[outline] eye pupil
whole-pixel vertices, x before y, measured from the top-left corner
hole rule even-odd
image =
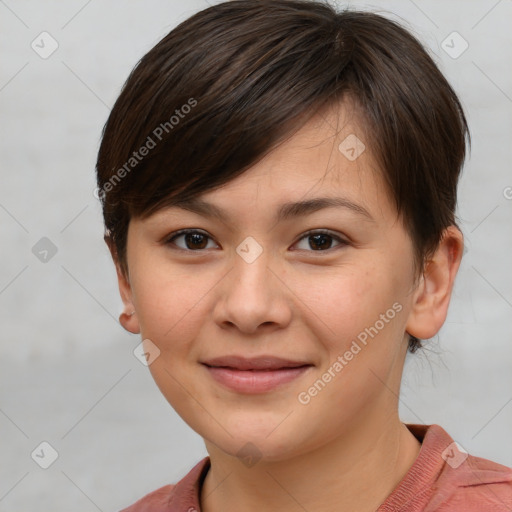
[[[205,248],[207,244],[205,243],[206,239],[206,236],[200,233],[186,233],[185,237],[187,248],[191,249],[193,248],[197,249],[201,249]],[[192,248],[189,244],[189,242],[192,238]],[[202,237],[203,244],[200,243]]]
[[[185,250],[197,252],[203,252],[203,250],[208,248],[208,244],[211,238],[208,234],[193,230],[187,231],[183,230],[182,232],[177,234],[167,241],[172,245],[181,246],[174,241],[181,238],[184,242],[185,247],[181,247],[182,250]],[[307,239],[309,248],[309,252],[325,252],[331,249],[333,241],[336,240],[341,247],[348,245],[338,237],[327,232],[319,231],[321,232],[311,232],[304,234],[301,240],[303,244]]]
[[[315,240],[314,245],[319,244],[321,249],[329,249],[331,244],[328,241],[327,244],[323,243],[321,243],[326,241],[326,239],[333,238],[329,235],[321,233],[319,234],[312,235],[308,238]],[[310,242],[310,248],[314,248],[312,244]]]

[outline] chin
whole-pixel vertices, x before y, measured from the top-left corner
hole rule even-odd
[[[236,430],[227,425],[227,430],[236,434],[232,437],[224,431],[222,431],[221,438],[209,436],[203,436],[205,440],[214,445],[219,450],[228,455],[238,458],[245,466],[250,467],[258,462],[279,462],[291,459],[303,452],[305,448],[304,444],[306,440],[302,439],[298,439],[292,434],[298,430],[294,427],[291,431],[281,425],[273,432],[268,427],[263,431],[248,427],[245,429],[240,427]]]

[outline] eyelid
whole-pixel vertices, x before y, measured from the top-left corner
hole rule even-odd
[[[328,229],[317,228],[315,229],[311,229],[301,234],[297,240],[293,244],[293,246],[309,236],[323,234],[330,236],[339,243],[339,245],[326,250],[314,251],[312,250],[304,252],[315,253],[328,253],[339,248],[350,244],[349,240],[335,232]],[[173,244],[173,240],[183,235],[191,233],[198,233],[203,235],[217,243],[213,237],[204,230],[197,228],[185,228],[172,233],[161,240],[164,245]],[[185,249],[175,246],[176,250],[189,253],[196,253],[200,254],[206,252],[206,249],[196,250]]]
[[[164,245],[175,245],[172,241],[180,236],[192,233],[198,233],[203,235],[217,243],[213,237],[210,234],[203,230],[198,228],[186,228],[174,232],[170,234],[165,236],[161,241]],[[197,250],[195,251],[187,249],[183,249],[180,247],[175,246],[175,250],[181,250],[182,252],[197,253],[201,253],[206,251],[204,250]]]
[[[319,234],[325,234],[337,240],[338,242],[348,244],[348,238],[342,235],[337,232],[327,229],[323,228],[313,229],[309,230],[304,233],[298,238],[296,243],[309,236]]]
[[[310,236],[324,234],[329,236],[338,242],[338,245],[325,250],[307,250],[297,249],[300,251],[309,253],[315,255],[313,256],[324,254],[330,254],[335,251],[350,244],[348,239],[333,231],[328,229],[322,228],[318,228],[309,230],[299,236],[299,238],[292,244],[295,246],[304,239]]]

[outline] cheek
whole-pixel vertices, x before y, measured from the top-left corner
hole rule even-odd
[[[193,340],[202,321],[204,321],[206,298],[218,279],[207,272],[195,272],[189,267],[184,267],[181,271],[168,265],[149,264],[143,266],[142,272],[134,272],[132,283],[135,304],[141,329],[141,337],[153,340],[159,347],[162,352],[181,352]]]
[[[189,268],[181,272],[167,265],[144,265],[142,272],[134,272],[132,286],[135,291],[134,300],[140,325],[142,339],[149,339],[158,347],[159,355],[149,366],[152,377],[163,395],[180,416],[193,428],[198,428],[194,421],[204,416],[204,411],[192,397],[202,397],[201,379],[190,378],[199,367],[197,360],[200,356],[194,341],[200,338],[200,330],[208,313],[208,296],[218,279],[207,273],[191,272]]]
[[[395,286],[392,280],[377,280],[373,273],[368,273],[365,280],[362,275],[341,281],[344,287],[331,287],[324,297],[322,320],[329,326],[328,335],[319,340],[325,353],[322,364],[317,376],[305,388],[300,390],[302,394],[297,400],[308,414],[320,417],[325,414],[326,404],[335,419],[332,423],[331,433],[354,418],[364,409],[370,410],[384,394],[385,400],[393,400],[393,394],[389,393],[390,379],[395,372],[401,344],[405,310],[400,297],[399,288]],[[307,402],[307,406],[301,405]]]
[[[338,343],[356,334],[370,323],[374,323],[382,309],[387,309],[393,302],[392,284],[387,280],[380,277],[381,273],[377,272],[375,268],[354,265],[349,269],[317,279],[311,275],[303,276],[301,285],[297,287],[297,295],[324,324],[327,329]]]
[[[315,280],[308,280],[300,293],[305,296],[309,293],[308,305],[315,315],[308,314],[311,321],[316,318],[321,319],[309,327],[318,338],[326,354],[324,362],[327,368],[335,362],[340,355],[343,359],[344,369],[373,365],[382,369],[391,364],[401,343],[405,319],[406,306],[404,292],[407,280],[398,273],[391,261],[374,254],[367,259],[366,263],[360,260],[358,265],[354,265],[350,271],[333,276],[321,286],[315,285]],[[380,265],[371,264],[376,260]],[[354,370],[343,372],[349,374]]]
[[[314,336],[336,347],[341,341],[354,336],[374,323],[396,300],[401,283],[386,267],[386,261],[373,254],[362,260],[346,263],[343,268],[311,267],[306,273],[300,268],[288,270],[281,275],[283,283],[281,300],[286,301],[299,317],[294,320],[308,325]],[[134,265],[132,276],[132,287],[134,291],[134,300],[143,337],[157,340],[161,350],[179,351],[194,339],[200,326],[208,322],[216,303],[226,298],[218,295],[219,284],[225,269],[208,269],[201,265],[184,265],[180,267],[162,261],[140,258],[141,265]],[[221,285],[222,292],[229,294],[230,290]]]

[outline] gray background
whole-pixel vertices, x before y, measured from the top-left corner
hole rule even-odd
[[[140,338],[121,329],[117,319],[121,309],[113,265],[102,239],[102,221],[99,202],[94,198],[94,167],[101,129],[128,73],[142,55],[178,23],[210,3],[202,0],[88,1],[0,0],[0,41],[2,52],[0,75],[1,134],[0,243],[1,384],[0,415],[1,440],[0,511],[52,510],[81,512],[118,510],[159,486],[179,480],[206,453],[201,438],[184,423],[161,396],[148,371],[132,354]],[[512,177],[510,172],[512,123],[511,1],[415,1],[354,2],[342,4],[377,11],[406,24],[431,50],[436,61],[461,97],[473,134],[473,149],[460,185],[459,216],[467,246],[447,322],[426,351],[407,358],[399,411],[404,422],[440,424],[470,453],[512,466],[512,336],[512,273],[509,266],[512,249]],[[57,460],[45,471],[30,456],[43,440],[49,442],[59,454]],[[59,44],[54,54],[43,60],[30,46],[46,30]],[[33,247],[46,236],[58,250],[41,261]],[[456,31],[470,46],[455,59],[442,48],[458,54],[465,43],[451,32]]]

